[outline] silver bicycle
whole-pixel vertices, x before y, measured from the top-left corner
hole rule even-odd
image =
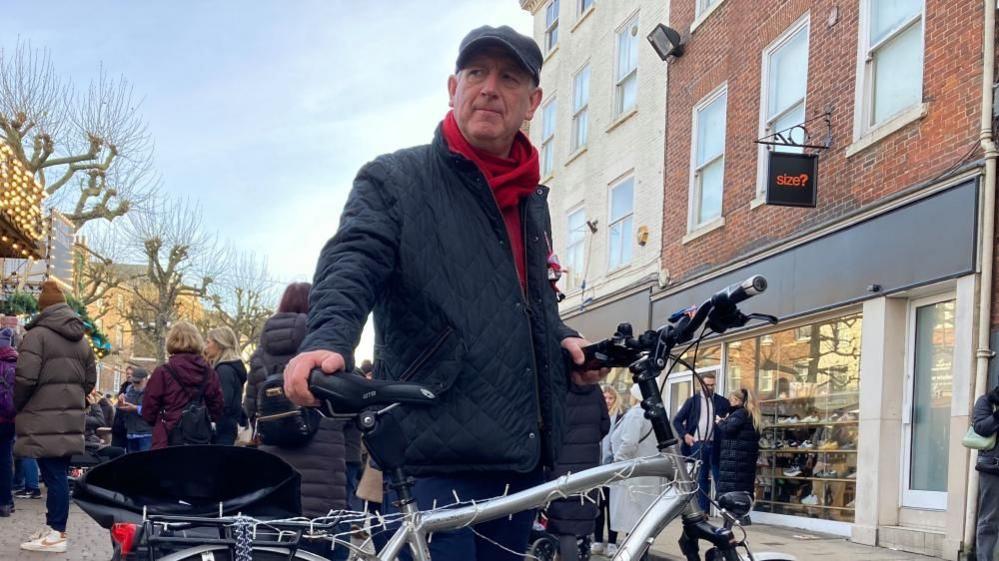
[[[359,513],[332,513],[320,520],[255,521],[239,517],[212,519],[216,523],[231,527],[252,524],[254,540],[242,539],[242,556],[232,546],[234,542],[207,544],[163,557],[163,561],[237,559],[295,559],[323,561],[323,557],[296,549],[302,534],[325,536],[332,543],[349,549],[351,558],[360,561],[394,561],[406,550],[415,561],[430,561],[429,543],[434,533],[464,528],[517,513],[545,507],[551,500],[579,495],[608,484],[651,475],[670,482],[643,514],[614,557],[615,561],[640,560],[664,527],[679,517],[684,528],[678,544],[687,561],[700,561],[699,542],[708,542],[704,561],[794,561],[788,554],[750,552],[746,534],[738,521],[752,510],[752,497],[743,492],[725,494],[715,503],[724,522],[721,527],[713,525],[694,499],[700,491],[684,457],[679,454],[657,379],[683,361],[673,351],[683,345],[694,348],[706,334],[746,325],[751,320],[778,321],[772,316],[741,313],[736,304],[766,289],[766,280],[758,275],[715,294],[701,305],[674,314],[663,328],[634,337],[629,324],[621,324],[613,337],[587,348],[588,366],[628,367],[643,396],[641,404],[660,450],[656,455],[616,462],[579,472],[515,493],[481,502],[461,503],[420,511],[412,495],[413,480],[406,476],[400,432],[388,412],[397,407],[432,407],[439,397],[428,388],[419,384],[372,380],[350,375],[327,375],[315,370],[310,377],[310,388],[328,415],[355,419],[363,433],[367,447],[392,482],[398,514],[380,522],[382,527],[399,525],[380,552],[350,542],[350,531],[336,532],[347,524],[360,520]],[[269,542],[258,539],[258,528],[268,528],[276,539]],[[171,524],[170,517],[151,517],[153,523]]]

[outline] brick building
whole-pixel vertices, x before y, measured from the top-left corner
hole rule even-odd
[[[705,347],[704,369],[717,369],[724,391],[746,387],[758,393],[765,426],[754,520],[838,533],[858,541],[955,559],[970,547],[977,489],[973,455],[960,445],[974,398],[986,388],[988,345],[991,286],[994,198],[992,85],[995,65],[994,4],[965,0],[835,1],[781,0],[671,0],[668,25],[682,36],[686,52],[668,62],[662,262],[668,286],[650,294],[651,316],[660,322],[671,312],[751,274],[765,274],[771,282],[769,292],[746,304],[747,309],[781,316],[780,327],[730,333]],[[813,209],[778,206],[764,202],[771,150],[818,154],[817,203]],[[754,142],[786,129],[794,141],[828,149],[765,145]],[[691,392],[690,376],[681,374],[670,381],[670,402],[678,403]]]

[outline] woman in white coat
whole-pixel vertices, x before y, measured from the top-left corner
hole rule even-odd
[[[611,521],[611,529],[617,532],[630,533],[641,516],[663,491],[666,483],[665,478],[655,477],[639,477],[613,484],[610,503]],[[635,405],[629,409],[611,435],[611,447],[616,461],[656,455],[658,453],[655,435],[651,433],[652,428],[649,420],[645,419],[644,412],[640,407],[641,395],[637,385],[633,385],[631,392],[636,401]]]

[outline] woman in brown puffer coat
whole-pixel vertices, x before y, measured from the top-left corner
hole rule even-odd
[[[84,337],[84,322],[66,303],[61,291],[53,281],[45,281],[39,300],[40,313],[30,322],[20,347],[15,376],[14,402],[17,413],[15,420],[16,439],[14,450],[15,455],[36,458],[47,489],[46,527],[33,534],[20,548],[34,551],[65,552],[67,545],[65,530],[69,512],[69,490],[67,474],[69,459],[73,454],[83,454],[85,447],[86,396],[96,385],[95,355]]]

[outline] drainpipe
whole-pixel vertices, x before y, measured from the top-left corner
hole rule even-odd
[[[992,132],[993,90],[995,54],[995,17],[996,11],[995,0],[984,0],[984,35],[981,122],[979,137],[985,159],[981,269],[975,382],[973,400],[987,391],[989,361],[994,354],[990,347],[991,318],[993,282],[993,265],[995,241],[996,186],[997,158],[999,154]],[[979,473],[974,469],[977,458],[977,451],[971,450],[968,472],[964,534],[964,552],[969,553],[975,543]]]

